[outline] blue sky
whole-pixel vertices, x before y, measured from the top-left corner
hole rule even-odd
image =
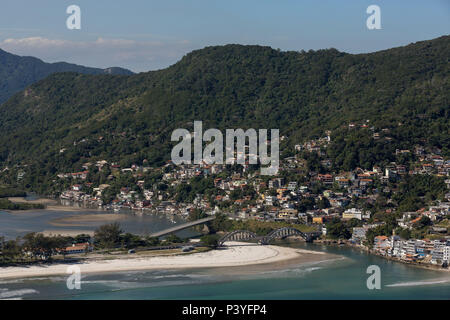
[[[121,66],[138,72],[164,68],[176,62],[186,53],[206,46],[233,43],[266,45],[284,50],[308,50],[334,47],[342,51],[354,53],[371,52],[450,34],[450,0],[411,0],[407,1],[393,0],[303,0],[221,0],[167,0],[163,1],[141,0],[118,1],[104,0],[44,0],[34,1],[16,0],[2,3],[0,9],[0,48],[16,54],[36,56],[48,62],[64,61],[98,67]],[[66,8],[73,3],[81,7],[81,30],[67,30],[66,25]],[[368,30],[366,26],[366,9],[371,3],[381,7],[381,30]]]

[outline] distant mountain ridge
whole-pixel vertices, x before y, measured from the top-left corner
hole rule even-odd
[[[123,75],[132,75],[134,73],[126,69],[115,67],[103,69],[98,68],[94,68],[63,62],[51,63],[47,63],[37,58],[29,56],[20,56],[12,54],[0,49],[0,104],[4,102],[14,94],[24,89],[29,85],[34,83],[46,77],[51,74],[59,72],[75,72],[85,74],[100,74]]]

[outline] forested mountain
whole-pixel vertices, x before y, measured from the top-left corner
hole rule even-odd
[[[34,83],[44,78],[53,73],[62,72],[74,72],[86,74],[104,74],[127,75],[133,74],[131,71],[116,67],[104,69],[92,68],[82,66],[63,62],[53,63],[46,63],[39,59],[32,57],[23,57],[6,52],[0,49],[0,105],[15,93],[24,89],[29,85]]]
[[[450,36],[368,54],[348,54],[332,49],[303,52],[284,52],[261,46],[230,45],[209,47],[189,53],[178,62],[167,69],[127,76],[84,75],[77,73],[56,73],[25,89],[0,106],[0,168],[17,164],[31,168],[43,176],[79,168],[86,161],[104,159],[128,165],[147,159],[150,164],[159,165],[169,158],[173,144],[168,141],[174,128],[192,129],[192,120],[203,120],[203,128],[280,128],[280,134],[288,138],[281,144],[285,154],[289,154],[297,143],[324,135],[325,130],[332,130],[332,139],[337,142],[328,152],[338,163],[350,167],[360,166],[367,167],[378,161],[388,160],[395,150],[410,148],[415,144],[441,149],[444,154],[449,155],[449,95],[450,89],[449,76]],[[379,130],[389,130],[389,139],[373,140],[371,130],[349,132],[348,123],[364,123]]]

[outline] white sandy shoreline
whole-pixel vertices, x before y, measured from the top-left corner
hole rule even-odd
[[[183,255],[152,257],[143,257],[121,258],[109,260],[94,260],[73,264],[34,265],[25,267],[4,267],[0,268],[0,279],[36,277],[62,275],[67,274],[67,268],[74,265],[78,266],[82,273],[106,273],[126,271],[136,271],[166,269],[180,269],[203,268],[225,267],[242,266],[273,263],[296,259],[301,260],[303,256],[307,261],[314,257],[318,260],[326,254],[322,252],[312,251],[301,249],[284,247],[269,245],[266,246],[235,242],[230,242],[228,246],[224,249]]]

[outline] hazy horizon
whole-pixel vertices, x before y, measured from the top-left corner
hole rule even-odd
[[[188,3],[180,0],[164,1],[149,1],[137,0],[126,7],[103,0],[95,1],[79,0],[75,1],[45,0],[31,3],[23,0],[3,4],[0,13],[0,48],[8,52],[22,56],[33,56],[50,63],[62,61],[97,68],[120,67],[140,72],[165,68],[180,60],[187,53],[207,46],[233,44],[268,46],[285,51],[314,50],[332,48],[349,53],[367,53],[405,45],[414,42],[428,40],[450,34],[450,2],[441,0],[427,1],[412,0],[406,4],[381,0],[375,2],[381,8],[381,30],[369,30],[366,26],[366,21],[369,16],[366,12],[368,6],[374,4],[372,0],[350,0],[345,2],[328,0],[319,2],[309,0],[299,1],[289,0],[282,2],[249,0],[244,2],[236,1],[200,0]],[[70,30],[65,26],[68,15],[65,10],[74,3],[81,8],[81,30]]]
[[[245,45],[247,44],[231,43],[215,45],[206,46],[202,48],[192,49],[194,50],[189,51],[182,55],[179,59],[168,65],[157,69],[146,70],[142,71],[135,71],[120,65],[112,65],[104,67],[100,67],[95,65],[83,64],[72,62],[67,60],[53,61],[47,61],[39,57],[32,55],[22,55],[7,51],[0,47],[0,49],[8,53],[16,55],[23,57],[31,57],[39,59],[46,63],[52,63],[50,64],[59,63],[67,63],[79,65],[85,67],[95,68],[99,68],[104,69],[117,67],[127,69],[136,73],[147,72],[161,70],[167,68],[181,60],[183,56],[193,51],[200,50],[212,46],[224,46],[232,44],[235,45]],[[435,38],[429,39],[425,39],[412,42],[406,44],[383,49],[366,52],[355,53],[342,51],[343,50],[338,50],[338,51],[350,54],[356,54],[373,53],[384,50],[399,47],[406,46],[418,42],[436,39],[442,37],[450,35],[444,34]],[[333,47],[329,47],[331,48],[327,48],[311,49],[312,50],[322,50],[333,49]],[[302,50],[280,50],[284,52],[293,51],[299,52]],[[273,49],[278,49],[276,48],[270,47]],[[258,45],[257,43],[253,45]],[[262,44],[258,46],[263,46]]]

